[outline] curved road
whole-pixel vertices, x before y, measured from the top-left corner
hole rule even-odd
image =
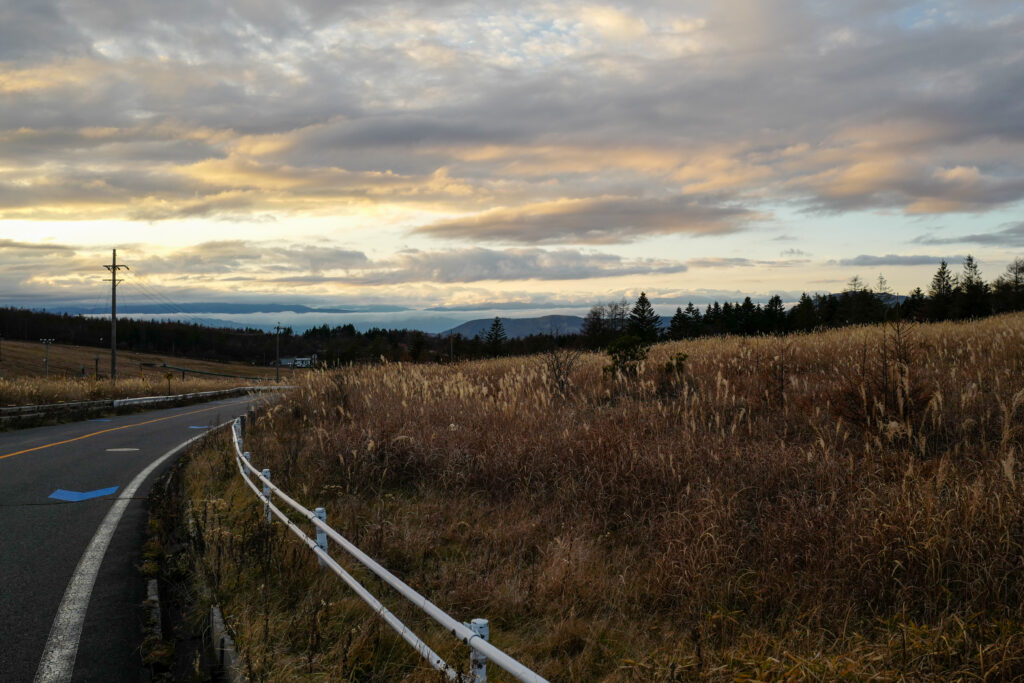
[[[156,478],[170,465],[190,439],[245,412],[254,398],[233,398],[210,403],[0,434],[0,681],[137,681],[148,677],[140,658],[145,582],[138,569],[147,518],[144,500]]]

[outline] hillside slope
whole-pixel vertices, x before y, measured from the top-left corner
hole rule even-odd
[[[275,369],[239,363],[224,363],[177,357],[166,355],[137,353],[129,351],[118,351],[118,375],[122,378],[139,377],[157,374],[161,376],[167,371],[152,366],[168,365],[188,368],[201,372],[250,377],[273,377]],[[49,373],[52,378],[93,377],[97,370],[101,377],[109,376],[110,366],[110,350],[93,347],[58,344],[51,344],[49,348]],[[0,378],[42,377],[46,370],[46,346],[40,343],[3,340],[0,344]]]
[[[549,357],[510,358],[445,365],[386,364],[315,374],[251,428],[246,445],[256,465],[272,469],[275,481],[310,507],[321,505],[339,530],[459,619],[489,618],[493,642],[552,680],[621,681],[816,679],[1007,680],[1024,678],[1024,428],[1024,315],[1015,314],[969,323],[861,327],[780,338],[713,338],[657,345],[641,369],[606,372],[607,356],[587,354],[563,376]],[[293,675],[414,681],[437,680],[427,666],[277,526],[261,523],[262,508],[240,482],[226,450],[194,460],[187,478],[196,508],[204,510],[205,570],[222,588],[221,597],[254,678],[277,679]],[[466,650],[384,593],[388,603],[452,663],[466,662]]]

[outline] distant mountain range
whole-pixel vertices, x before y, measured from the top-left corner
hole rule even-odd
[[[297,313],[321,313],[342,314],[363,312],[367,309],[319,307],[312,307],[300,304],[282,304],[269,302],[259,303],[209,302],[178,303],[170,304],[164,303],[144,304],[122,302],[119,306],[119,313],[126,314],[233,314],[278,313],[286,312]],[[82,307],[68,306],[61,309],[71,314],[103,314],[109,312],[109,308],[95,309]],[[385,307],[387,311],[406,310],[400,307]]]
[[[530,318],[500,318],[506,335],[511,338],[525,337],[535,334],[559,334],[563,335],[578,334],[582,328],[583,318],[578,316],[553,315]],[[447,336],[453,334],[460,334],[464,337],[469,338],[479,335],[483,338],[493,323],[494,318],[472,320],[442,332],[440,336]]]
[[[584,319],[578,316],[558,315],[545,316],[529,318],[510,318],[500,317],[505,334],[510,338],[520,338],[532,335],[545,334],[567,335],[581,333]],[[464,337],[485,336],[493,323],[494,318],[472,320],[443,332],[440,336],[447,336],[451,334],[460,334]],[[663,330],[667,329],[671,318],[667,316],[661,316]]]

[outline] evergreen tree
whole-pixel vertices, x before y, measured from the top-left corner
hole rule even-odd
[[[1000,311],[1024,310],[1024,258],[1017,258],[1008,265],[1004,274],[999,277],[994,284],[993,289],[996,307]]]
[[[693,338],[698,337],[705,333],[702,315],[699,308],[695,306],[692,302],[688,302],[687,306],[682,313],[687,317],[688,325],[688,337]]]
[[[643,361],[647,358],[648,346],[639,338],[629,333],[618,338],[609,345],[607,352],[612,362],[610,366],[606,366],[605,371],[615,376],[629,378],[637,376]]]
[[[814,304],[817,321],[817,325],[832,327],[843,324],[839,317],[839,301],[838,297],[831,295],[816,294],[814,298]]]
[[[790,325],[792,329],[807,331],[814,329],[818,323],[818,319],[816,309],[814,302],[809,295],[805,292],[801,296],[796,306],[789,311]]]
[[[972,255],[968,254],[964,259],[962,266],[963,270],[963,274],[960,283],[963,288],[977,287],[985,284],[981,276],[979,265]]]
[[[720,315],[720,320],[723,333],[730,334],[736,332],[736,317],[734,313],[732,302],[727,301],[722,304]]]
[[[911,320],[921,321],[927,319],[929,301],[920,287],[916,287],[904,301],[902,305],[902,317]]]
[[[750,297],[748,295],[741,304],[736,307],[738,327],[741,332],[745,334],[754,334],[758,332],[759,324],[760,323],[759,316],[760,309],[754,305]]]
[[[690,334],[690,319],[679,306],[671,319],[668,334],[671,339],[676,340],[686,339]]]
[[[955,315],[961,318],[976,318],[990,314],[989,293],[989,286],[982,278],[978,264],[972,255],[967,255],[963,262],[963,273],[959,283],[960,287],[956,294]]]
[[[943,320],[950,316],[955,286],[954,279],[950,272],[946,261],[942,260],[938,269],[932,279],[928,294],[929,298],[928,317],[933,320]]]
[[[778,333],[784,330],[785,326],[785,310],[780,296],[776,294],[771,297],[764,310],[765,325],[768,331],[774,333]]]
[[[412,332],[409,342],[408,351],[411,360],[415,362],[423,359],[426,353],[428,347],[426,337],[422,332],[417,330]]]
[[[864,287],[860,288],[851,288],[838,295],[837,302],[837,314],[839,324],[863,324],[882,321],[885,317],[886,310],[878,296],[869,288]]]
[[[713,303],[708,305],[704,320],[708,328],[709,333],[715,335],[723,333],[723,310],[718,301],[714,301]]]
[[[647,343],[656,341],[660,332],[661,322],[660,317],[656,314],[645,293],[641,292],[629,315],[629,332]]]
[[[500,317],[495,317],[484,339],[484,343],[489,354],[494,357],[500,355],[507,342],[507,337],[502,323]]]
[[[702,321],[702,317],[698,308],[690,301],[684,312],[687,316],[694,327],[694,330]]]

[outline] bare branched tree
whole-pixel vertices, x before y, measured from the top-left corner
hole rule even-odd
[[[554,346],[543,353],[541,357],[543,365],[556,391],[562,396],[566,396],[571,385],[571,375],[579,361],[582,353],[580,349]]]

